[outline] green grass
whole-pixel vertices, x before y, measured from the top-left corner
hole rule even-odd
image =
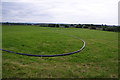
[[[0,79],[2,79],[2,51],[0,51]],[[0,24],[0,49],[2,49],[2,26]]]
[[[85,49],[81,52],[71,55],[67,56],[55,57],[32,57],[24,56],[16,54],[5,52],[2,53],[3,59],[3,78],[16,78],[14,77],[21,78],[113,78],[117,78],[118,76],[118,33],[114,32],[100,31],[96,30],[92,30],[77,28],[51,28],[47,27],[29,26],[17,26],[3,25],[2,44],[2,48],[4,49],[13,51],[18,52],[32,54],[42,54],[46,55],[55,54],[61,54],[75,51],[81,48],[83,44],[81,40],[71,37],[71,35],[82,39],[86,41],[86,45]]]

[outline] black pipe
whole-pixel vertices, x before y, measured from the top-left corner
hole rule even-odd
[[[83,50],[85,46],[85,44],[86,44],[84,40],[81,41],[84,43],[82,47],[78,50],[73,52],[62,54],[49,55],[36,55],[23,53],[19,53],[7,50],[1,49],[0,50],[7,52],[12,53],[23,55],[28,56],[41,57],[50,57],[63,56],[71,55],[72,54],[77,53]]]

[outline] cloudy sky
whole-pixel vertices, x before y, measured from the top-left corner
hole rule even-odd
[[[74,23],[91,24],[100,24],[117,25],[118,23],[118,4],[119,0],[2,0],[2,21],[5,22],[28,22],[51,23]]]

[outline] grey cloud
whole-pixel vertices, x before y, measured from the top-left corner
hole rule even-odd
[[[11,0],[14,2],[6,2],[10,0],[4,0],[6,1],[1,3],[3,3],[2,7],[3,21],[8,21],[25,22],[55,22],[59,23],[63,22],[74,23],[97,23],[113,24],[117,24],[117,16],[118,18],[117,11],[117,6],[116,4],[118,0],[100,0],[102,1],[94,0],[75,0],[49,0],[51,1],[45,0],[31,0],[31,2],[28,2],[29,0],[17,0],[19,1],[23,1],[23,2],[15,2],[15,0]],[[34,2],[37,1],[39,2]]]
[[[18,20],[22,21],[22,19],[24,23],[24,20],[28,21],[26,20],[27,18],[29,22],[29,19],[31,22],[33,18],[33,23],[35,19],[37,20],[41,19],[39,20],[44,19],[42,20],[47,19],[48,19],[52,16],[49,14],[48,15],[49,11],[47,14],[47,10],[46,7],[39,6],[38,5],[36,9],[36,5],[31,3],[16,3],[8,2],[4,2],[3,4],[2,11],[3,17],[3,21],[7,21],[9,19],[10,21],[10,18],[12,22],[12,20],[16,21],[20,21]],[[31,6],[32,5],[34,6]]]

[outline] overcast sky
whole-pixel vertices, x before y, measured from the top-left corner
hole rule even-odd
[[[120,0],[2,0],[2,18],[3,22],[31,22],[48,23],[74,23],[91,24],[100,24],[117,25],[118,23],[118,1]]]

